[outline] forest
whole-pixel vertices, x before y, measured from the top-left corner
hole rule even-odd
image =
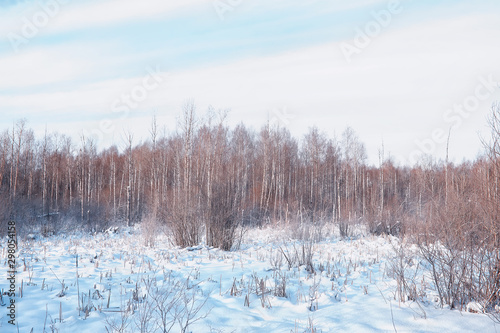
[[[0,214],[3,232],[7,230],[7,221],[16,221],[19,235],[60,235],[77,230],[97,235],[111,227],[141,225],[147,246],[153,247],[159,233],[168,234],[174,246],[183,248],[202,244],[225,251],[235,250],[244,229],[282,224],[290,230],[321,230],[325,226],[335,227],[342,238],[349,239],[356,227],[362,226],[372,235],[391,235],[416,246],[428,269],[441,305],[462,309],[472,301],[481,301],[485,309],[493,309],[500,301],[500,258],[498,250],[500,243],[500,105],[494,105],[488,119],[492,137],[482,138],[485,152],[475,160],[455,164],[428,156],[413,166],[397,166],[381,147],[378,166],[368,165],[364,146],[352,128],[346,128],[339,138],[329,138],[314,127],[301,139],[294,138],[286,128],[268,124],[256,132],[242,124],[232,128],[225,125],[225,113],[211,111],[199,117],[193,102],[187,102],[180,113],[177,131],[167,134],[153,117],[151,122],[150,139],[136,144],[133,132],[124,132],[123,143],[98,151],[96,141],[82,135],[79,142],[54,132],[37,139],[25,120],[20,120],[0,134]],[[395,249],[392,274],[398,282],[398,294],[402,301],[422,299],[417,293],[414,277],[408,276],[406,263],[411,262],[410,244]],[[312,256],[312,242],[302,244],[302,256],[296,248],[294,258],[305,265]],[[293,266],[292,254],[281,251],[284,257]],[[314,240],[309,231],[308,241]],[[310,270],[316,271],[310,261]]]
[[[458,235],[498,245],[500,158],[500,106],[493,106],[489,121],[492,138],[483,138],[485,151],[477,160],[454,164],[427,156],[414,166],[398,166],[380,149],[378,166],[369,166],[364,146],[352,128],[347,128],[338,139],[329,138],[314,127],[300,140],[294,138],[286,128],[267,124],[257,133],[241,124],[232,129],[225,125],[224,114],[211,111],[204,117],[197,116],[194,102],[186,102],[180,115],[177,132],[166,134],[154,118],[151,123],[149,140],[135,145],[133,132],[124,132],[122,143],[99,151],[95,141],[82,135],[80,142],[73,142],[70,137],[56,133],[48,133],[37,139],[25,120],[20,120],[0,134],[0,214],[2,223],[14,218],[24,230],[39,230],[45,234],[56,233],[71,227],[99,231],[116,224],[131,225],[141,222],[168,226],[175,235],[176,243],[182,246],[198,244],[203,235],[209,244],[230,250],[237,225],[256,225],[291,221],[338,224],[342,234],[347,236],[351,225],[360,223],[368,225],[371,232],[396,234],[433,229],[436,236],[438,229],[456,231]]]

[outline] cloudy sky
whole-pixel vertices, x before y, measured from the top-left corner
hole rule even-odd
[[[456,162],[475,158],[481,150],[479,135],[487,136],[486,118],[494,102],[500,99],[500,4],[497,0],[465,1],[412,0],[394,1],[364,0],[343,1],[337,0],[168,0],[63,0],[0,0],[0,129],[7,129],[18,119],[25,118],[39,136],[46,129],[78,137],[83,133],[94,136],[101,146],[121,142],[124,130],[132,130],[137,141],[146,138],[153,114],[169,130],[173,130],[183,104],[192,99],[201,115],[211,106],[216,109],[229,110],[228,125],[242,122],[257,130],[268,121],[287,127],[298,138],[315,125],[330,137],[338,136],[350,125],[366,145],[369,161],[375,164],[379,148],[384,144],[386,154],[403,163],[414,162],[421,153],[430,153],[438,159],[445,156],[446,138],[451,127],[450,156]]]

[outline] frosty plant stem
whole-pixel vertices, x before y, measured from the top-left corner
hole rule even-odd
[[[78,299],[78,303],[79,317],[80,315],[80,308],[81,310],[80,303],[80,299],[79,282],[78,265],[78,253],[76,256],[76,271],[77,287]],[[109,306],[109,299],[108,301],[108,308]]]
[[[64,280],[61,281],[52,269],[53,268],[49,268],[61,285],[61,292],[56,296],[61,297],[65,296],[65,287]]]

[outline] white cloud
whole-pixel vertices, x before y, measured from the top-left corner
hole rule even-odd
[[[0,82],[0,89],[28,88],[32,86],[50,84],[73,80],[91,71],[93,66],[89,60],[84,58],[85,53],[91,53],[84,46],[75,44],[72,47],[64,46],[45,48],[35,48],[19,54],[11,54],[6,56],[0,57],[0,71],[2,75]]]
[[[70,7],[64,14],[62,18],[55,23],[53,29],[66,31],[77,28],[83,28],[115,24],[122,22],[128,22],[136,20],[147,20],[161,17],[166,14],[176,10],[198,5],[207,2],[202,0],[165,1],[159,0],[140,1],[132,0],[108,0],[106,1],[97,1],[89,2],[81,6]]]
[[[206,0],[191,0],[173,1],[151,0],[146,1],[126,0],[116,0],[96,1],[96,0],[73,2],[65,0],[53,0],[47,2],[52,4],[45,9],[38,3],[26,3],[22,6],[0,9],[0,31],[7,32],[7,31],[19,33],[24,23],[23,18],[33,22],[33,15],[40,12],[54,13],[51,17],[49,23],[44,29],[44,33],[63,32],[67,32],[76,29],[104,26],[125,22],[158,18],[173,11],[190,7],[205,3],[206,5]]]

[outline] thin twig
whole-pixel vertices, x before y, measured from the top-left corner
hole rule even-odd
[[[397,331],[394,320],[393,312],[392,308],[392,304],[390,301],[389,305],[390,303],[391,317],[392,322],[395,332],[397,333]]]

